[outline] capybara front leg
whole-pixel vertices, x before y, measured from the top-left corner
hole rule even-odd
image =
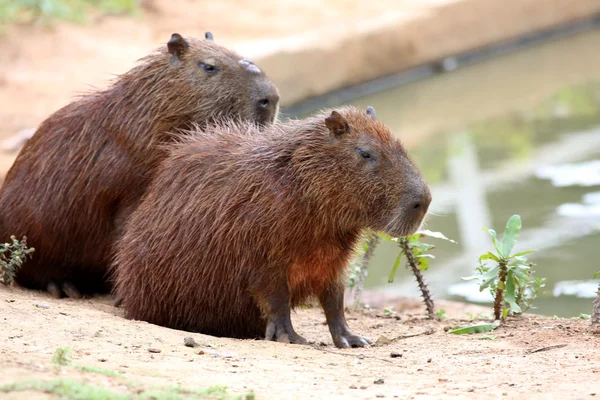
[[[290,300],[287,291],[282,289],[279,293],[267,296],[266,300],[268,309],[268,320],[265,337],[265,340],[297,344],[305,344],[308,342],[304,338],[296,333],[292,325],[291,318]]]
[[[57,282],[51,281],[50,281],[47,286],[47,291],[49,292],[51,296],[57,299],[60,299],[61,297],[61,290],[58,284],[55,283]]]
[[[363,347],[373,342],[370,339],[353,334],[347,324],[344,313],[344,306],[343,302],[344,286],[340,282],[329,286],[319,295],[319,299],[324,310],[328,326],[335,346],[339,348],[356,347]]]

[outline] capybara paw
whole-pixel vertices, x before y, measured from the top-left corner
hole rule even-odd
[[[267,327],[266,335],[265,336],[265,340],[274,341],[285,343],[298,344],[306,344],[309,342],[307,340],[293,331],[289,332],[282,326],[274,322],[270,322]]]
[[[47,290],[53,298],[59,299],[62,297],[62,293],[65,293],[69,298],[74,299],[80,299],[83,297],[79,291],[73,283],[66,281],[59,285],[56,281],[50,281],[47,286]]]
[[[61,297],[61,290],[57,284],[55,282],[51,281],[52,282],[49,282],[47,286],[47,290],[51,296],[57,299],[60,299]]]
[[[62,283],[62,289],[65,294],[70,298],[73,299],[81,299],[82,297],[81,293],[79,291],[73,283],[66,281]]]
[[[337,335],[333,336],[333,340],[336,347],[340,348],[357,347],[363,347],[372,344],[371,340],[365,337],[358,336],[351,333],[347,333],[345,334]]]

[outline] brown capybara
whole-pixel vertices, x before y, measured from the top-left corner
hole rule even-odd
[[[160,145],[172,141],[172,132],[197,124],[206,125],[224,119],[237,119],[265,125],[271,124],[278,115],[279,91],[268,77],[250,61],[213,42],[212,34],[206,33],[206,41],[174,34],[165,46],[143,59],[138,66],[118,77],[108,89],[88,94],[59,110],[42,123],[21,151],[9,172],[0,191],[0,240],[7,240],[10,235],[25,236],[36,250],[35,256],[24,264],[16,277],[17,283],[28,288],[47,290],[57,298],[64,292],[70,297],[79,298],[84,293],[105,292],[111,289],[106,276],[113,254],[113,246],[120,233],[124,221],[139,202],[158,164],[167,154]]]
[[[273,125],[262,132],[250,124],[229,124],[204,130],[194,130],[181,137],[158,170],[143,200],[127,222],[123,236],[117,245],[114,265],[116,293],[122,299],[126,317],[178,329],[238,338],[256,338],[305,344],[305,340],[294,331],[290,317],[290,310],[315,295],[322,305],[334,344],[339,347],[363,346],[371,341],[352,333],[345,321],[343,303],[346,265],[363,230],[368,228],[399,236],[411,234],[420,226],[431,200],[429,188],[398,139],[394,139],[386,126],[376,120],[374,110],[360,111],[352,107],[343,107],[302,120]]]

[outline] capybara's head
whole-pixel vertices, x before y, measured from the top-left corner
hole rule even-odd
[[[335,110],[327,110],[313,121],[321,126],[316,128],[322,131],[326,137],[327,151],[317,151],[310,143],[297,150],[294,157],[298,162],[293,163],[303,170],[297,172],[299,176],[305,176],[312,181],[310,185],[313,198],[334,202],[323,206],[337,208],[345,217],[354,220],[346,222],[348,227],[354,226],[367,227],[399,237],[414,233],[420,226],[426,214],[432,198],[429,188],[416,165],[412,161],[400,141],[393,137],[387,126],[376,120],[374,108],[370,107],[366,110],[359,110],[353,107],[343,107]]]
[[[254,122],[263,125],[271,124],[277,119],[279,107],[279,94],[275,85],[255,64],[232,51],[215,43],[211,32],[206,32],[205,39],[185,38],[177,33],[173,34],[167,44],[161,51],[163,68],[167,66],[167,79],[169,87],[161,87],[162,95],[177,104],[166,104],[165,107],[174,107],[189,115],[194,120],[213,120],[237,118]],[[176,92],[166,94],[165,90]]]

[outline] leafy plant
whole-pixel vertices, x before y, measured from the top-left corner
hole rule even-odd
[[[593,307],[591,317],[591,323],[594,324],[600,324],[600,282],[599,284],[597,294],[595,299],[593,302]],[[593,275],[594,279],[600,277],[600,271]]]
[[[52,357],[52,362],[54,365],[55,370],[58,372],[61,368],[61,367],[69,365],[71,361],[71,359],[68,348],[57,348],[54,353]]]
[[[392,316],[397,313],[393,310],[393,307],[389,306],[391,307],[385,307],[383,310],[383,312],[384,316],[388,317],[392,317]]]
[[[509,219],[504,230],[502,241],[498,239],[495,230],[483,228],[489,233],[495,252],[488,252],[480,256],[479,261],[480,265],[476,269],[479,274],[463,279],[468,280],[480,280],[480,290],[489,289],[494,298],[494,318],[503,320],[510,314],[520,314],[531,308],[533,301],[545,285],[545,278],[534,277],[532,268],[534,264],[530,263],[525,256],[534,250],[525,251],[513,254],[512,251],[518,240],[522,225],[520,215],[513,215]],[[496,265],[492,267],[485,262],[493,261]]]
[[[412,235],[400,238],[392,238],[384,236],[387,239],[398,243],[401,250],[394,263],[388,279],[389,283],[393,282],[396,273],[401,263],[402,256],[406,257],[408,265],[414,274],[422,294],[423,300],[426,306],[429,319],[434,319],[435,315],[434,304],[421,271],[426,271],[429,267],[429,260],[436,257],[428,252],[436,247],[430,244],[421,242],[420,238],[425,237],[429,237],[441,239],[456,243],[456,242],[448,238],[440,232],[434,232],[427,230],[422,230]]]
[[[449,330],[448,329],[448,333],[455,334],[471,334],[489,332],[496,329],[500,325],[497,323],[491,323],[481,322],[475,324],[455,327]]]
[[[446,318],[446,310],[444,309],[440,309],[439,311],[435,312],[435,314],[436,318],[441,320],[442,319]]]
[[[12,243],[6,243],[0,244],[0,284],[9,285],[13,283],[16,274],[28,257],[34,252],[34,248],[27,248],[26,239],[25,235],[21,241],[17,240],[15,236],[10,236]]]
[[[357,253],[350,264],[349,271],[349,276],[347,286],[352,293],[353,291],[354,303],[354,308],[359,309],[361,305],[361,297],[365,279],[368,274],[368,265],[374,253],[374,251],[380,239],[376,232],[370,232],[362,242]]]

